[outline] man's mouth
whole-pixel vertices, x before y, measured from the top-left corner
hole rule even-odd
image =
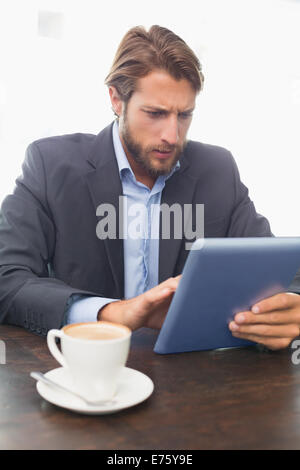
[[[155,149],[152,151],[156,154],[154,155],[160,159],[166,159],[173,155],[173,150],[167,150],[169,151],[163,150],[157,150]]]

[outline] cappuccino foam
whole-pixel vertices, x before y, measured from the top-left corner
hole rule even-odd
[[[87,324],[82,323],[77,325],[69,325],[64,328],[64,332],[69,336],[80,339],[91,340],[111,340],[121,338],[128,335],[127,328],[122,329],[119,327],[108,326],[100,323],[85,323]]]

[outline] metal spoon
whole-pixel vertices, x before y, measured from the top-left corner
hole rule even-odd
[[[84,401],[87,405],[92,406],[108,406],[116,404],[116,400],[108,400],[92,401],[88,400],[84,397],[76,392],[65,387],[50,379],[40,372],[36,371],[30,373],[30,376],[35,379],[35,380],[40,381],[46,384],[54,387],[60,390],[70,393],[70,394],[79,398]]]

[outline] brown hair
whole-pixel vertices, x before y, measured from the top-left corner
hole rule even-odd
[[[136,89],[136,83],[138,79],[143,77],[155,69],[162,69],[166,71],[177,80],[184,78],[190,82],[196,92],[199,92],[203,86],[204,77],[201,71],[201,65],[195,54],[181,38],[166,28],[154,24],[147,33],[145,28],[141,26],[133,27],[126,34],[119,45],[110,71],[104,82],[108,86],[114,86],[117,90],[122,101],[127,103],[133,93]]]

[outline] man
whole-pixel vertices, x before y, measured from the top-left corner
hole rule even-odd
[[[8,196],[3,203],[0,230],[0,303],[1,321],[22,326],[42,336],[51,328],[57,328],[68,322],[102,319],[125,324],[134,330],[142,326],[160,328],[177,286],[188,253],[184,237],[164,239],[161,235],[159,204],[204,205],[205,237],[239,237],[272,236],[268,221],[256,212],[246,187],[241,183],[236,165],[230,153],[224,149],[186,140],[197,95],[203,86],[203,77],[198,59],[183,40],[167,29],[154,25],[148,32],[142,27],[132,28],[122,40],[106,82],[117,120],[97,136],[80,134],[42,139],[29,146],[23,169],[13,195]],[[287,347],[293,338],[299,335],[300,315],[300,299],[296,293],[283,293],[262,301],[248,312],[240,312],[229,326],[234,336],[252,340],[273,349]],[[116,219],[118,236],[99,236],[99,215],[104,216],[103,207],[112,206],[128,220],[136,203],[142,204],[146,209],[141,225],[142,233],[159,234],[158,240],[151,236],[121,238],[124,220]],[[124,214],[123,194],[128,205]],[[298,292],[296,284],[291,290]]]

